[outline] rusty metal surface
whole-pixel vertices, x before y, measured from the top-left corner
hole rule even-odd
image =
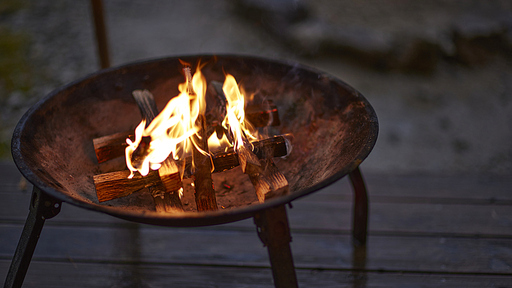
[[[207,62],[202,71],[208,81],[224,81],[224,71],[233,75],[248,93],[254,93],[273,100],[280,112],[281,126],[270,128],[275,134],[294,133],[293,151],[287,158],[276,161],[276,165],[289,181],[291,194],[262,204],[242,203],[214,212],[187,212],[176,214],[160,214],[153,211],[143,193],[100,204],[97,200],[92,176],[116,167],[97,164],[91,139],[135,128],[141,119],[137,106],[131,96],[131,92],[136,89],[149,89],[153,94],[160,110],[169,99],[178,94],[177,87],[183,80],[180,63],[176,57],[146,61],[103,70],[54,91],[30,109],[19,122],[13,136],[12,151],[15,162],[22,174],[32,183],[47,193],[61,200],[87,209],[96,210],[129,220],[164,226],[197,226],[218,224],[251,217],[260,210],[286,203],[326,186],[351,172],[366,158],[375,144],[378,131],[377,117],[373,109],[363,96],[347,84],[329,75],[297,64],[244,56],[186,56],[178,58],[190,63]],[[239,193],[236,186],[230,193]]]

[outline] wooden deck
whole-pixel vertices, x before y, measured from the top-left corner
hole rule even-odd
[[[317,193],[293,203],[293,208],[288,210],[293,239],[292,248],[300,287],[512,287],[512,179],[493,178],[377,175],[367,173],[365,176],[370,196],[370,226],[367,248],[353,249],[350,237],[351,209],[351,191],[347,180],[343,180]],[[46,222],[23,287],[273,287],[267,252],[258,238],[251,219],[225,225],[199,228],[163,228],[132,223],[109,216],[64,204],[58,216]],[[27,214],[31,189],[30,185],[20,185],[21,175],[12,163],[0,163],[0,279],[4,280]]]

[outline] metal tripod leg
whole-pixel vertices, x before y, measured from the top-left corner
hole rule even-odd
[[[350,180],[353,187],[354,195],[353,220],[352,234],[353,236],[354,245],[361,246],[366,244],[367,236],[368,214],[368,201],[367,192],[364,180],[361,174],[359,167],[358,167],[349,174]]]
[[[285,205],[282,205],[277,207],[268,209],[257,213],[254,217],[255,224],[256,224],[259,237],[268,250],[274,281],[275,287],[281,288],[286,287],[298,287],[293,260],[290,245],[291,237]]]
[[[54,198],[41,191],[41,190],[34,186],[30,206],[30,211],[26,221],[8,273],[4,287],[6,288],[17,287],[21,287],[28,268],[43,226],[46,219],[49,219],[55,216],[60,212],[62,202]]]

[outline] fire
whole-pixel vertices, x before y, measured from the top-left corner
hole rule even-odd
[[[251,139],[257,139],[251,134],[252,126],[245,119],[245,99],[244,94],[240,91],[235,79],[231,74],[227,74],[224,84],[222,88],[227,100],[226,116],[222,124],[225,129],[229,129],[233,135],[235,151],[244,145],[244,138],[247,143],[247,136]]]
[[[163,110],[148,124],[144,118],[135,131],[135,141],[126,140],[128,146],[125,151],[127,166],[131,172],[130,179],[137,170],[143,176],[147,175],[150,169],[155,170],[159,169],[163,161],[170,157],[175,160],[183,160],[186,156],[191,154],[193,147],[205,155],[209,155],[208,151],[202,150],[196,141],[200,140],[197,135],[201,128],[200,117],[205,114],[206,106],[205,94],[207,85],[199,66],[192,77],[190,68],[184,68],[186,81],[178,86],[180,93],[169,101]],[[234,76],[227,74],[222,89],[226,98],[226,115],[221,125],[231,137],[226,137],[226,132],[220,140],[215,132],[209,137],[208,142],[210,149],[221,148],[233,146],[237,149],[249,140],[256,139],[251,132],[253,128],[245,119],[245,94],[240,90]],[[138,149],[145,150],[140,159],[134,160],[134,152]],[[149,144],[144,141],[150,139]]]
[[[216,130],[208,139],[208,147],[209,147],[211,151],[221,150],[223,148],[227,148],[232,146],[232,145],[226,135],[227,134],[222,134],[222,135],[221,139],[219,139]]]

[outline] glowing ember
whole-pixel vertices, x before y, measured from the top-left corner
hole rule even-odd
[[[164,108],[147,127],[144,118],[135,131],[135,141],[126,140],[128,145],[125,152],[127,166],[131,172],[130,179],[137,170],[143,177],[149,173],[149,169],[156,170],[160,168],[162,162],[171,157],[175,160],[183,160],[187,155],[191,154],[193,146],[204,155],[209,155],[207,151],[202,150],[196,142],[199,137],[193,137],[201,128],[198,122],[198,117],[205,114],[206,106],[205,96],[206,92],[206,81],[199,68],[199,65],[192,77],[189,67],[184,68],[186,82],[182,83],[178,87],[180,94],[170,100]],[[226,137],[225,132],[220,139],[215,132],[209,137],[208,142],[210,149],[215,150],[234,146],[236,150],[251,140],[256,140],[252,133],[253,128],[245,119],[245,103],[244,94],[239,88],[235,78],[228,73],[222,88],[227,101],[226,115],[221,125],[231,137]],[[143,153],[137,152],[144,149]],[[228,140],[233,139],[232,143]]]

